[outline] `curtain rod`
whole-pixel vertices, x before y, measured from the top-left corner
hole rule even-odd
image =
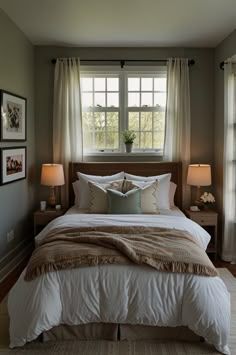
[[[81,59],[80,62],[120,62],[121,69],[122,68],[123,68],[125,64],[125,62],[165,62],[166,64],[167,60],[168,59],[156,59],[152,60],[146,59],[141,60],[129,59],[125,60],[124,58],[123,60],[117,59],[97,59]],[[191,59],[189,59],[188,62],[189,65],[193,65],[195,64],[195,60]],[[55,64],[57,60],[55,58],[51,60],[52,64]],[[58,58],[59,60],[61,59],[59,58]]]
[[[219,66],[221,70],[224,70],[224,66],[228,64],[229,63],[227,60],[225,61],[220,62]],[[236,61],[234,61],[231,63],[235,65],[236,63]]]

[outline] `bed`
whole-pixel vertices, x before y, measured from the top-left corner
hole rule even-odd
[[[230,354],[228,344],[230,321],[230,299],[229,294],[223,282],[217,275],[207,276],[178,271],[173,272],[156,270],[148,264],[135,264],[131,262],[123,262],[119,264],[105,263],[66,269],[56,270],[39,275],[30,281],[24,281],[28,271],[25,269],[9,295],[8,306],[10,318],[10,348],[21,346],[41,336],[44,340],[57,339],[70,339],[74,337],[81,339],[93,339],[97,338],[117,340],[147,338],[197,340],[203,338],[223,354]],[[78,229],[94,234],[94,230],[104,233],[109,228],[125,231],[129,228],[142,231],[170,230],[174,233],[188,233],[200,249],[205,250],[211,238],[206,231],[194,222],[186,218],[181,211],[182,203],[182,170],[181,163],[148,162],[144,163],[110,163],[69,163],[69,194],[71,207],[65,215],[50,222],[36,238],[36,245],[44,242],[49,235],[54,236],[56,232],[69,229],[73,232]],[[171,174],[172,184],[176,184],[172,204],[167,208],[160,208],[164,202],[159,202],[158,213],[116,213],[88,213],[86,209],[75,207],[76,198],[72,184],[78,179],[77,172],[82,175],[105,176],[117,174],[124,171],[127,180],[139,177],[165,176],[157,184],[160,201],[165,197],[163,181],[167,180],[165,175]],[[135,187],[130,198],[144,196],[143,191],[152,184],[154,189],[156,182],[151,178],[148,185]],[[120,193],[107,187],[109,202]],[[151,202],[152,196],[145,191]],[[95,208],[101,208],[101,203]],[[150,208],[146,202],[145,208]]]

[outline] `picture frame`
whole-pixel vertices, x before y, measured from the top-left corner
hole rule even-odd
[[[1,106],[1,115],[0,134],[0,138],[2,142],[6,141],[26,141],[27,129],[27,99],[23,97],[4,90],[0,90]]]
[[[1,157],[1,181],[0,179],[1,185],[2,185],[14,182],[26,178],[27,164],[26,150],[26,146],[22,147],[18,146],[20,147],[6,147],[0,149]]]

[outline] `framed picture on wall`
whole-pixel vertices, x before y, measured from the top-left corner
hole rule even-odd
[[[1,100],[1,126],[0,124],[1,141],[26,141],[26,130],[27,108],[27,102],[26,98],[22,97],[6,91],[0,90]]]
[[[1,148],[1,184],[7,184],[21,179],[25,179],[26,177],[26,147],[9,147],[5,148]]]

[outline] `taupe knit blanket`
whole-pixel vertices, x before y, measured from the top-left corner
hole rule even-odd
[[[26,271],[25,280],[29,281],[44,273],[83,266],[91,266],[101,264],[125,264],[134,263],[140,265],[148,265],[160,271],[171,272],[180,272],[208,276],[218,276],[217,272],[207,255],[197,241],[186,232],[174,229],[158,228],[132,227],[107,227],[87,228],[57,228],[50,232],[47,237],[38,244],[31,257]]]

